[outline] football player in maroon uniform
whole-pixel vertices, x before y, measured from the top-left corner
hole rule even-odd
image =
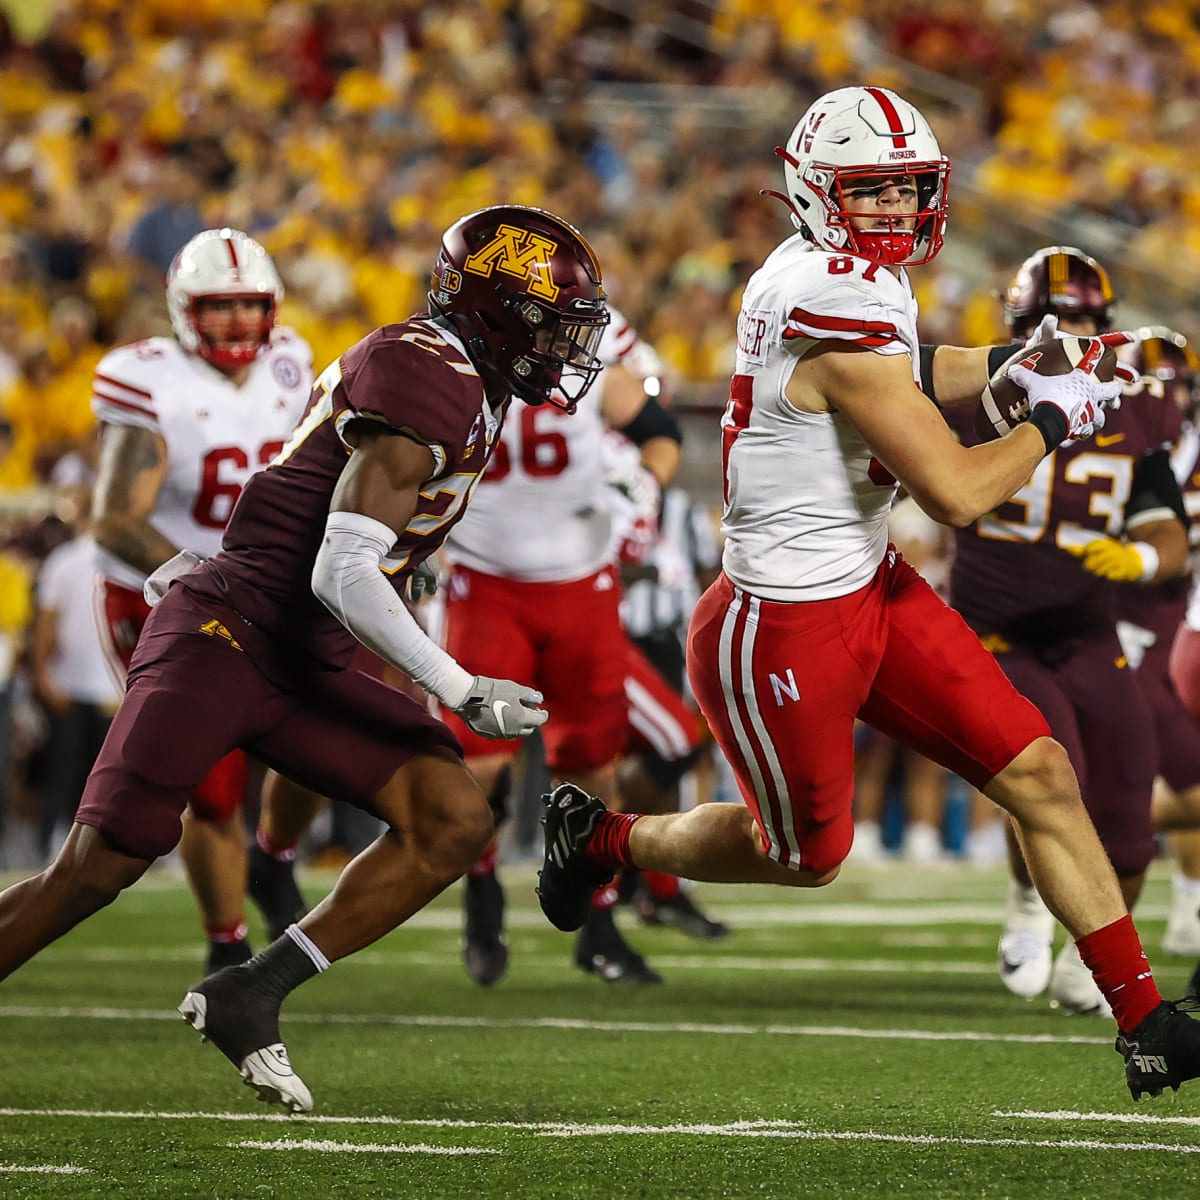
[[[1127,905],[1134,905],[1156,848],[1150,801],[1159,764],[1154,718],[1117,637],[1117,580],[1147,586],[1179,579],[1187,570],[1187,518],[1168,455],[1180,432],[1180,410],[1160,392],[1129,398],[1094,438],[1065,445],[1043,459],[1027,483],[1010,500],[956,533],[956,552],[951,574],[951,599],[1018,689],[1038,706],[1076,769],[1085,803],[1118,876]],[[1049,988],[1051,1003],[1069,1012],[1111,1012],[1070,938],[1052,961],[1053,919],[1038,896],[1010,830],[1011,881],[997,965],[1006,988],[1029,999]],[[1092,336],[1110,329],[1114,289],[1099,262],[1074,247],[1052,246],[1037,250],[1016,271],[1004,298],[1005,323],[1015,338],[1028,338],[1046,317],[1056,317],[1059,332]],[[951,418],[965,444],[977,440],[971,421]]]
[[[1187,641],[1189,609],[1194,622],[1200,617],[1192,572],[1155,586],[1121,585],[1118,591],[1118,633],[1154,716],[1160,760],[1152,810],[1159,833],[1170,832],[1170,847],[1175,866],[1170,909],[1162,946],[1166,953],[1194,958],[1200,955],[1200,830],[1193,828],[1200,809],[1200,723],[1185,704],[1171,673],[1173,641]],[[1188,532],[1193,564],[1200,539],[1200,435],[1195,423],[1200,397],[1200,365],[1185,336],[1163,326],[1137,330],[1139,341],[1130,349],[1129,362],[1139,374],[1139,389],[1154,398],[1165,395],[1183,414],[1183,431],[1171,450],[1171,465],[1192,523]]]
[[[247,964],[222,969],[189,990],[179,1010],[232,1061],[261,1097],[306,1112],[312,1096],[291,1067],[278,1027],[279,1005],[297,985],[396,928],[477,860],[492,834],[493,818],[450,730],[416,701],[348,666],[359,642],[402,671],[483,735],[507,738],[527,734],[547,720],[540,693],[513,681],[471,675],[424,634],[403,603],[401,591],[464,511],[491,453],[512,398],[573,408],[598,375],[597,348],[609,318],[598,262],[584,238],[564,220],[537,208],[497,206],[468,215],[446,230],[432,276],[428,313],[374,330],[318,376],[307,413],[271,464],[247,482],[216,556],[170,583],[148,621],[130,667],[126,697],[89,778],[74,826],[54,864],[0,895],[0,978],[119,894],[179,841],[181,813],[199,780],[219,757],[238,746],[315,792],[366,808],[386,823],[386,832],[346,867],[328,898]]]

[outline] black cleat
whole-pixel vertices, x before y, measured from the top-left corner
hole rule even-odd
[[[563,931],[573,931],[581,928],[589,915],[594,889],[612,880],[613,872],[598,865],[586,855],[585,848],[606,808],[602,801],[572,784],[562,784],[542,798],[546,811],[541,820],[544,827],[545,852],[537,890],[542,911],[554,926]]]
[[[255,844],[249,850],[247,892],[259,908],[266,923],[270,941],[275,941],[292,924],[297,922],[309,911],[296,882],[293,862],[280,862]]]
[[[1134,1101],[1145,1094],[1155,1097],[1161,1095],[1166,1086],[1176,1090],[1185,1081],[1200,1076],[1200,1023],[1186,1014],[1200,1010],[1200,1001],[1191,999],[1173,1002],[1164,1002],[1154,1009],[1130,1035],[1119,1034],[1114,1047],[1124,1060],[1127,1081]]]
[[[728,926],[705,915],[686,892],[681,890],[668,899],[655,899],[645,887],[639,889],[634,899],[634,908],[644,924],[672,927],[691,937],[707,940],[717,940],[727,937],[731,932]]]
[[[574,955],[576,965],[586,971],[597,975],[607,982],[619,982],[646,985],[663,983],[662,976],[650,967],[641,956],[626,943],[616,926],[610,909],[597,909],[590,912],[577,938]]]
[[[253,955],[250,944],[244,939],[227,942],[210,941],[206,963],[206,974],[211,975],[226,967],[240,965],[249,961]]]
[[[504,892],[495,873],[477,876],[468,875],[464,882],[464,963],[467,975],[480,986],[489,986],[497,982],[506,972],[509,959],[509,950],[503,934],[503,920],[505,905]]]
[[[290,1113],[309,1112],[314,1104],[309,1090],[293,1069],[279,1031],[279,1003],[254,987],[245,967],[230,967],[206,978],[187,992],[178,1010],[185,1020],[220,1051],[238,1068],[245,1083],[255,1090],[261,1101],[282,1104]]]

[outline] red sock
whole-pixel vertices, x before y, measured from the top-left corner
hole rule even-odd
[[[296,848],[295,844],[288,846],[279,845],[272,841],[263,828],[259,826],[256,831],[256,843],[261,850],[275,860],[281,863],[289,863],[294,861],[296,857]]]
[[[1132,1033],[1145,1017],[1163,1001],[1131,916],[1126,916],[1077,940],[1076,944],[1083,962],[1091,970],[1099,988],[1111,1006],[1118,1026],[1123,1033]]]
[[[619,896],[618,889],[613,881],[598,887],[594,892],[591,904],[592,911],[611,909],[616,905]]]
[[[586,846],[586,854],[600,866],[614,871],[626,866],[635,866],[630,857],[629,844],[632,826],[639,818],[639,814],[605,812],[600,817],[596,828]]]
[[[467,873],[472,878],[486,877],[495,874],[498,846],[498,841],[494,838],[480,857]]]
[[[652,898],[658,901],[666,901],[674,898],[681,892],[681,884],[678,876],[655,871],[643,871],[642,877]]]
[[[205,926],[206,936],[210,942],[220,944],[230,944],[245,941],[248,930],[247,923],[241,917],[236,923],[222,927]]]

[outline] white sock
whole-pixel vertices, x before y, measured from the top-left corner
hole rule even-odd
[[[291,924],[284,933],[299,947],[315,966],[318,973],[328,970],[331,964],[320,949],[300,928],[297,924]]]

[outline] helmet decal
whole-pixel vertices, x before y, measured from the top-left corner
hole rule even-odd
[[[492,240],[467,258],[463,270],[487,277],[497,269],[529,283],[529,293],[551,302],[557,300],[560,291],[550,274],[550,264],[559,247],[558,243],[535,232],[508,225],[501,225]]]

